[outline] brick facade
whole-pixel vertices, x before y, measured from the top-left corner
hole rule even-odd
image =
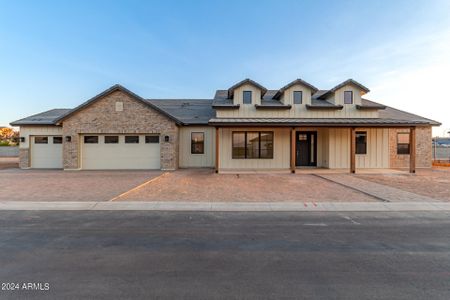
[[[160,142],[161,168],[165,170],[172,170],[178,168],[178,127],[175,122],[166,116],[137,100],[127,93],[120,91],[115,91],[104,96],[63,121],[63,163],[64,169],[76,169],[80,168],[80,134],[106,134],[137,133],[141,134],[150,133],[156,133],[161,135]],[[116,111],[116,102],[123,102],[123,111]],[[71,142],[65,142],[65,136],[71,136]],[[164,136],[169,136],[169,142],[165,141]]]
[[[421,168],[430,168],[432,165],[432,137],[431,126],[424,127],[416,127],[416,167]],[[389,128],[389,144],[390,164],[390,168],[409,168],[410,155],[401,155],[397,154],[397,133],[404,132],[410,132],[410,130],[406,128]]]
[[[29,152],[30,154],[29,148],[23,148],[19,149],[19,167],[23,169],[26,169],[30,167],[30,163],[29,156],[30,158]]]

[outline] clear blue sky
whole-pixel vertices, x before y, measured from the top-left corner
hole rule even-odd
[[[368,98],[432,118],[444,123],[443,129],[450,126],[448,93],[441,93],[450,83],[450,1],[190,1],[0,1],[0,70],[1,102],[0,125],[7,125],[10,121],[52,108],[71,108],[118,82],[145,98],[211,98],[217,88],[226,88],[244,78],[249,77],[272,89],[278,88],[299,77],[321,88],[329,88],[348,78],[354,78],[372,89]],[[431,105],[439,105],[440,109],[423,109]]]

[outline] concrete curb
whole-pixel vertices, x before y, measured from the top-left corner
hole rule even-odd
[[[11,201],[2,201],[0,204],[0,210],[52,210],[63,211],[70,210],[103,211],[116,210],[131,211],[135,210],[146,211],[187,211],[248,212],[268,212],[272,211],[285,212],[294,212],[306,211],[310,212],[345,211],[433,211],[450,211],[450,203],[440,202],[408,202],[386,203],[377,202],[373,203],[361,202],[265,202],[159,202],[53,202],[33,202]]]

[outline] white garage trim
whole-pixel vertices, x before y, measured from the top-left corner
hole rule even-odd
[[[40,169],[63,169],[63,157],[62,136],[58,135],[37,135],[35,136],[30,136],[30,167]],[[35,143],[40,140],[41,141],[47,141],[47,143]],[[60,143],[56,143],[57,140]]]
[[[81,165],[81,169],[91,170],[122,169],[161,169],[160,146],[160,136],[156,134],[137,134],[131,133],[129,134],[86,134],[80,135]],[[136,135],[138,138],[138,143],[133,142]],[[127,138],[129,143],[126,143],[126,136]],[[117,141],[115,137],[119,137]]]

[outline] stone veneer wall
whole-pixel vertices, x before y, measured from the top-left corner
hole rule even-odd
[[[27,149],[19,149],[19,166],[21,169],[25,169],[30,167],[29,154],[29,148],[25,148]]]
[[[148,133],[157,133],[161,135],[160,142],[161,168],[165,170],[172,170],[178,168],[178,127],[175,122],[159,112],[121,91],[116,91],[107,95],[86,107],[63,121],[63,165],[65,169],[76,169],[80,168],[80,134],[110,134],[135,133],[141,134]],[[116,102],[123,102],[123,111],[116,111]],[[71,136],[71,142],[65,142],[65,136]],[[165,142],[164,136],[169,135],[169,142]]]
[[[421,168],[430,168],[432,165],[432,137],[431,126],[424,127],[416,127],[416,167]],[[390,164],[390,168],[409,168],[410,155],[397,155],[397,133],[402,132],[410,132],[409,128],[389,128],[389,142]]]

